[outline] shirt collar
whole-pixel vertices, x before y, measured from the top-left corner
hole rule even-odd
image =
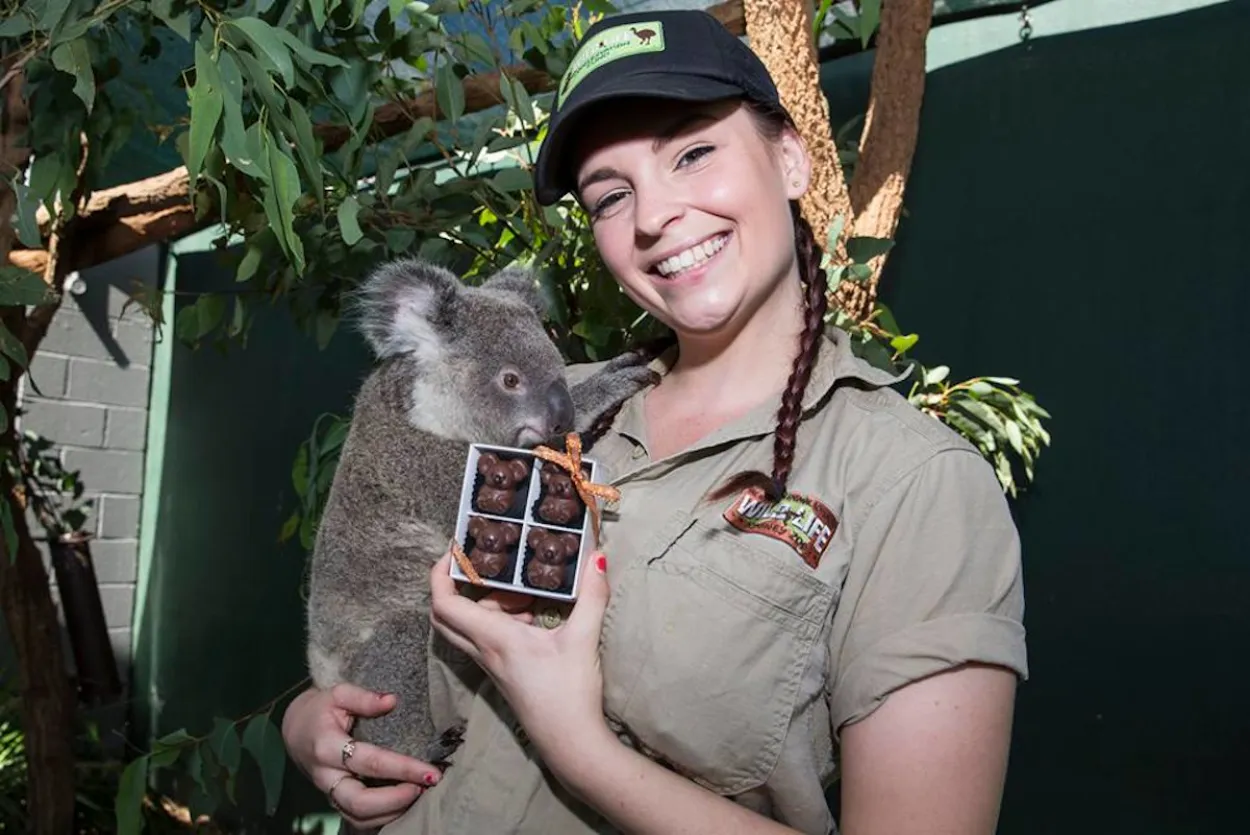
[[[855,354],[852,347],[853,337],[843,329],[831,325],[823,332],[821,348],[804,394],[803,411],[807,415],[824,403],[835,387],[845,381],[856,381],[871,387],[885,387],[906,379],[911,373],[910,366],[900,372],[891,372],[877,368]],[[780,403],[768,401],[717,430],[686,451],[690,453],[714,445],[773,432]],[[646,447],[644,411],[646,389],[632,397],[624,404],[615,422],[614,431]],[[648,366],[663,376],[673,367],[677,357],[677,347],[673,346],[652,361]]]

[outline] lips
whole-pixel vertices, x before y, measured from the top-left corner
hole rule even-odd
[[[727,232],[714,235],[692,246],[660,260],[652,266],[651,271],[667,278],[679,277],[684,271],[701,265],[716,255],[726,244],[730,236]]]

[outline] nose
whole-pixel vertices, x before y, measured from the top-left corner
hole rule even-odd
[[[644,188],[640,185],[636,188],[634,198],[636,231],[638,236],[645,239],[652,239],[660,237],[668,224],[680,217],[684,210],[672,190],[653,186]]]
[[[552,383],[547,392],[548,415],[551,422],[553,435],[562,435],[572,430],[574,423],[574,405],[566,384],[561,380],[557,380]]]

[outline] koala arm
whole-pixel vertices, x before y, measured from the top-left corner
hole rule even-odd
[[[632,351],[623,354],[605,363],[595,364],[587,374],[583,365],[568,371],[572,385],[570,391],[575,410],[575,432],[585,433],[600,416],[618,407],[629,398],[658,381],[658,374],[650,368],[648,358],[640,352]]]

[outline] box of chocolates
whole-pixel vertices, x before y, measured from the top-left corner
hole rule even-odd
[[[580,565],[592,542],[590,513],[567,465],[572,465],[567,455],[557,454],[561,461],[546,460],[530,450],[473,443],[467,457],[455,537],[460,552],[450,565],[451,577],[463,582],[566,601],[576,600]],[[595,484],[599,472],[596,461],[579,457],[582,476],[587,483]]]

